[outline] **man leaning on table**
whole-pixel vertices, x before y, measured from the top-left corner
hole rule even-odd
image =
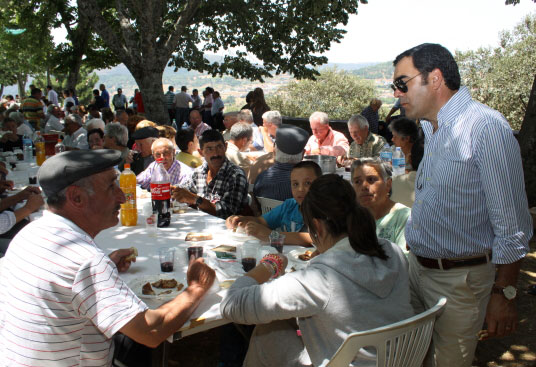
[[[431,307],[442,295],[448,298],[446,308],[434,325],[433,342],[426,364],[440,366],[471,366],[479,334],[485,320],[488,337],[510,335],[516,328],[516,284],[521,260],[527,253],[532,230],[524,184],[519,146],[508,123],[500,113],[472,99],[468,89],[460,86],[460,76],[456,62],[448,50],[437,44],[422,44],[400,54],[394,61],[394,95],[405,109],[407,117],[420,119],[426,138],[424,156],[418,170],[415,188],[415,202],[405,230],[405,235],[410,251],[409,259],[412,302],[416,312]]]
[[[206,160],[202,165],[194,170],[191,181],[183,188],[175,188],[172,195],[177,201],[197,206],[197,208],[212,215],[225,219],[231,215],[242,213],[247,204],[247,194],[248,184],[244,171],[226,158],[226,144],[221,133],[216,130],[207,130],[201,136],[199,140],[200,147],[199,152]]]
[[[66,152],[49,158],[39,170],[38,177],[49,207],[42,217],[26,226],[13,240],[5,256],[0,277],[0,365],[23,365],[60,366],[87,365],[87,361],[96,361],[98,365],[112,366],[113,350],[112,336],[120,332],[138,342],[154,348],[186,322],[212,284],[215,277],[214,271],[200,260],[191,263],[187,274],[188,288],[173,300],[155,310],[149,309],[120,278],[119,273],[129,270],[130,262],[125,259],[131,254],[131,249],[121,249],[106,255],[93,240],[100,231],[118,224],[119,205],[125,202],[124,194],[117,184],[117,174],[114,167],[121,159],[120,152],[112,150]]]
[[[326,113],[317,111],[312,114],[309,119],[311,129],[313,134],[309,139],[305,148],[306,155],[321,155],[344,156],[348,153],[349,145],[347,138],[341,133],[332,129],[329,124],[329,118]]]

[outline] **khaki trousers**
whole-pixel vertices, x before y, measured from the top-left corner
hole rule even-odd
[[[442,314],[437,318],[435,325],[431,344],[424,366],[449,367],[458,367],[471,366],[478,340],[477,333],[482,328],[495,275],[495,266],[491,263],[473,266],[454,268],[448,270],[430,269],[422,266],[417,260],[414,254],[410,252],[409,259],[411,301],[415,312],[419,313],[434,306],[441,297],[447,297],[447,303]]]

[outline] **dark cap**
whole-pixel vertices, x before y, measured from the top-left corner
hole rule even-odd
[[[50,196],[58,192],[81,179],[103,171],[118,164],[121,160],[121,152],[113,149],[100,149],[98,150],[77,150],[64,152],[53,156],[45,161],[38,171],[38,177],[39,183],[46,196]]]
[[[181,86],[181,91],[187,91],[187,87],[185,86]]]
[[[302,153],[309,138],[309,135],[306,130],[293,125],[283,124],[279,126],[276,132],[276,138],[275,140],[277,148],[284,153],[292,155]]]
[[[148,126],[135,131],[132,135],[131,137],[135,140],[139,140],[152,137],[157,138],[159,137],[159,133],[158,129],[154,128],[155,127]]]

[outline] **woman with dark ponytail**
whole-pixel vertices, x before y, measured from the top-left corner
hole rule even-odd
[[[376,237],[375,222],[369,211],[358,204],[355,192],[350,184],[337,175],[324,175],[314,181],[301,206],[302,214],[319,255],[310,260],[307,268],[277,277],[281,274],[279,265],[286,266],[286,258],[281,255],[272,255],[244,276],[236,280],[221,304],[221,313],[235,323],[256,324],[243,366],[323,366],[333,355],[349,334],[390,324],[412,316],[406,258],[398,247],[390,242]],[[374,355],[362,350],[357,353],[356,366],[363,362],[376,360]]]

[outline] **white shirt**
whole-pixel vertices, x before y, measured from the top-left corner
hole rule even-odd
[[[12,365],[32,365],[62,367],[67,366],[111,365],[113,356],[112,336],[139,313],[148,308],[128,287],[121,279],[114,263],[95,243],[91,237],[70,220],[45,210],[43,217],[29,224],[20,231],[11,243],[2,264],[3,268],[0,277],[0,363]]]
[[[29,127],[27,123],[22,123],[17,129],[17,134],[22,136],[26,135],[31,138],[33,136],[34,132],[30,126]]]
[[[48,101],[57,106],[59,106],[58,100],[58,96],[56,92],[52,89],[48,92],[48,93],[47,97]]]
[[[63,106],[63,110],[67,115],[67,108],[66,106],[68,102],[72,102],[74,107],[75,103],[75,102],[74,98],[70,97],[66,97],[68,98],[65,98]]]
[[[62,131],[64,127],[64,126],[56,116],[50,115],[45,127],[45,133],[47,133],[51,131],[51,130],[58,131]]]
[[[68,147],[81,149],[81,150],[85,149],[89,149],[89,146],[87,138],[87,131],[82,127],[81,127],[71,135],[66,135],[64,141],[63,141],[65,146]]]
[[[189,103],[194,103],[194,101],[190,95],[185,92],[180,92],[175,95],[174,100],[174,104],[176,108],[189,108]]]

